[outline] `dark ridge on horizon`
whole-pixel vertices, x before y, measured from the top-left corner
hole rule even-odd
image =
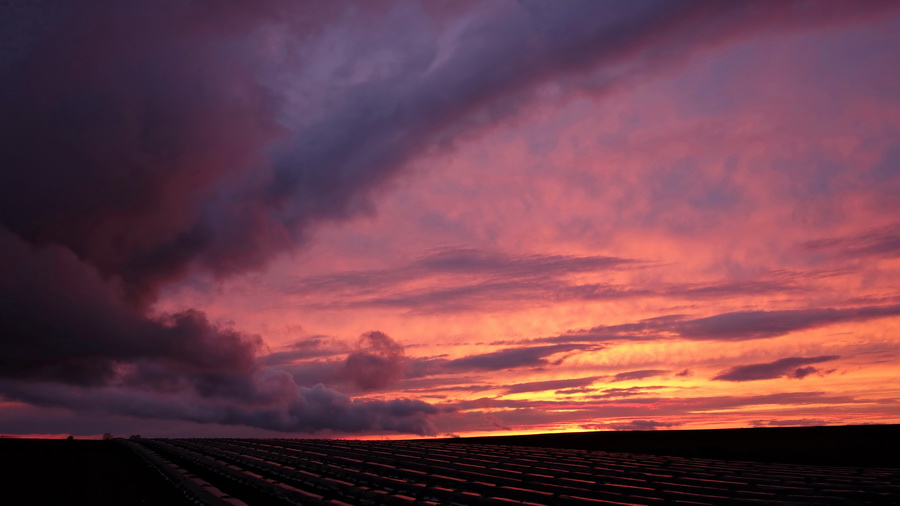
[[[900,424],[872,425],[737,428],[721,429],[600,431],[590,432],[448,438],[437,440],[463,444],[489,444],[597,451],[636,453],[702,458],[779,463],[841,466],[900,468]]]

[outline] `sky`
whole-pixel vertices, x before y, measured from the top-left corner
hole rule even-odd
[[[649,430],[900,423],[900,3],[887,1],[385,1],[345,2],[140,0],[14,1],[0,3],[0,168],[0,434],[385,438],[597,430]]]

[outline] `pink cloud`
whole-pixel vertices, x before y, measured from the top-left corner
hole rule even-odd
[[[43,3],[17,3],[0,24],[15,46],[0,58],[6,79],[0,86],[3,174],[0,195],[3,306],[0,310],[0,393],[7,398],[77,410],[292,431],[432,431],[439,409],[416,399],[352,399],[320,382],[394,393],[416,380],[506,388],[580,388],[578,381],[616,371],[661,372],[642,358],[670,340],[740,343],[764,339],[786,349],[784,335],[852,329],[887,343],[896,314],[895,221],[897,100],[895,91],[896,4],[889,2],[801,2],[665,4],[411,4],[302,6],[276,0],[215,9],[164,2],[123,1],[112,7],[89,1],[47,9]],[[273,338],[262,330],[303,320],[330,339]],[[370,334],[357,349],[334,344],[374,328],[390,329],[405,348],[383,334]],[[800,378],[818,370],[798,363],[780,374]],[[497,404],[524,411],[554,404]],[[594,343],[619,340],[616,351]]]

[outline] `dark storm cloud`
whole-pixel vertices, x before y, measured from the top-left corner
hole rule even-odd
[[[255,353],[261,343],[259,337],[245,335],[210,324],[202,313],[190,310],[157,318],[150,319],[122,300],[115,284],[101,279],[96,271],[83,263],[69,250],[55,245],[33,247],[0,229],[0,324],[3,330],[3,347],[0,359],[0,376],[39,381],[61,381],[84,385],[102,384],[114,376],[117,364],[142,359],[164,361],[170,369],[187,371],[202,370],[212,373],[246,373],[253,370]]]
[[[828,356],[806,357],[790,357],[781,359],[768,363],[754,364],[735,366],[723,371],[713,378],[715,380],[732,381],[736,382],[762,380],[783,377],[799,379],[813,373],[820,372],[817,368],[807,365],[836,360],[841,357],[830,355]]]
[[[42,406],[61,406],[85,412],[109,412],[136,417],[170,419],[229,425],[243,425],[288,432],[315,432],[328,430],[350,432],[382,430],[433,436],[435,431],[429,419],[437,413],[437,408],[422,401],[403,399],[387,401],[369,401],[353,400],[345,395],[319,384],[311,388],[297,387],[289,374],[270,371],[251,378],[245,376],[215,379],[214,384],[218,388],[229,381],[234,381],[232,391],[203,395],[181,391],[176,395],[164,395],[153,391],[107,387],[92,389],[83,389],[59,383],[49,384],[13,383],[0,380],[0,385],[11,398]]]
[[[553,79],[565,86],[600,91],[663,62],[750,30],[838,22],[875,14],[889,3],[819,2],[811,9],[803,2],[596,2],[492,4],[428,13],[416,3],[228,2],[49,0],[1,5],[0,100],[0,239],[4,256],[0,315],[2,395],[27,402],[187,420],[256,425],[284,430],[394,430],[424,433],[432,407],[412,401],[361,404],[325,388],[302,389],[284,372],[264,369],[256,359],[259,338],[215,326],[194,310],[159,316],[150,310],[161,288],[191,276],[222,278],[266,266],[275,257],[306,241],[311,225],[371,212],[373,194],[416,154],[451,147],[455,138],[510,117],[529,100],[533,85]],[[488,369],[546,363],[547,346],[455,360],[456,366]],[[439,42],[440,16],[457,16],[465,28],[455,40]],[[438,268],[467,268],[491,262],[477,259],[467,267],[448,262]],[[601,298],[611,292],[606,286],[587,290]]]

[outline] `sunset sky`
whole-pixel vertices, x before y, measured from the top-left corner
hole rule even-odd
[[[900,2],[892,1],[374,1],[346,2],[138,0],[46,1],[0,4],[0,329],[0,434],[141,434],[146,436],[409,437],[562,431],[900,423]]]

